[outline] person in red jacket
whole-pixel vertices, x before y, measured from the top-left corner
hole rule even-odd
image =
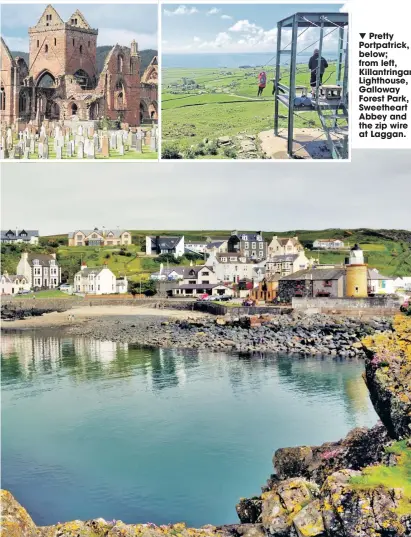
[[[262,95],[263,91],[266,86],[266,74],[265,72],[261,72],[259,75],[259,84],[257,96],[258,97]]]

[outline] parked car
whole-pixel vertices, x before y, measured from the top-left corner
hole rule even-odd
[[[210,295],[209,296],[206,292],[205,294],[202,294],[197,297],[197,300],[200,301],[205,301],[209,299]]]
[[[26,290],[22,289],[24,290],[20,290],[19,289],[18,294],[22,295],[27,294],[29,294],[33,292],[32,290]]]

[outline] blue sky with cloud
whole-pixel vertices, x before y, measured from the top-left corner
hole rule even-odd
[[[132,40],[136,39],[140,49],[158,48],[157,31],[157,5],[113,4],[53,4],[55,8],[63,20],[67,20],[76,9],[80,9],[90,26],[99,30],[98,45],[113,45],[117,43],[124,46],[129,46]],[[1,9],[1,34],[10,49],[28,52],[29,43],[28,34],[28,28],[36,24],[48,4],[2,4]]]
[[[273,52],[276,48],[277,22],[297,12],[340,12],[344,4],[210,4],[167,4],[162,7],[162,40],[164,53],[207,53],[230,52],[234,53]],[[319,31],[316,27],[305,32],[299,39],[299,49],[308,45],[319,36]],[[335,51],[337,44],[338,32],[334,31],[324,41],[324,50]],[[288,29],[284,34],[284,43],[288,43],[292,34]]]

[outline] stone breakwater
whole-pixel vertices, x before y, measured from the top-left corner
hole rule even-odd
[[[268,316],[267,315],[236,318],[212,318],[181,320],[164,320],[160,323],[157,319],[147,320],[143,323],[137,319],[96,319],[80,326],[74,326],[69,329],[70,333],[96,339],[135,343],[153,347],[169,347],[195,349],[204,349],[212,351],[261,352],[292,353],[298,355],[327,355],[344,357],[365,356],[361,340],[364,336],[391,330],[391,320],[378,318],[363,321],[347,317],[335,317],[321,314],[310,316],[295,314]]]

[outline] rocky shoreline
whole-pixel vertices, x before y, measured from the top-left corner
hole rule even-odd
[[[305,356],[326,355],[344,357],[366,357],[361,341],[365,336],[392,330],[391,319],[375,318],[367,320],[318,314],[311,316],[296,314],[249,316],[240,318],[224,317],[181,320],[168,320],[164,311],[164,319],[118,318],[101,318],[91,320],[79,326],[72,326],[67,329],[68,333],[100,340],[106,340],[139,344],[150,347],[196,349],[205,349],[209,351],[264,352],[300,355]]]

